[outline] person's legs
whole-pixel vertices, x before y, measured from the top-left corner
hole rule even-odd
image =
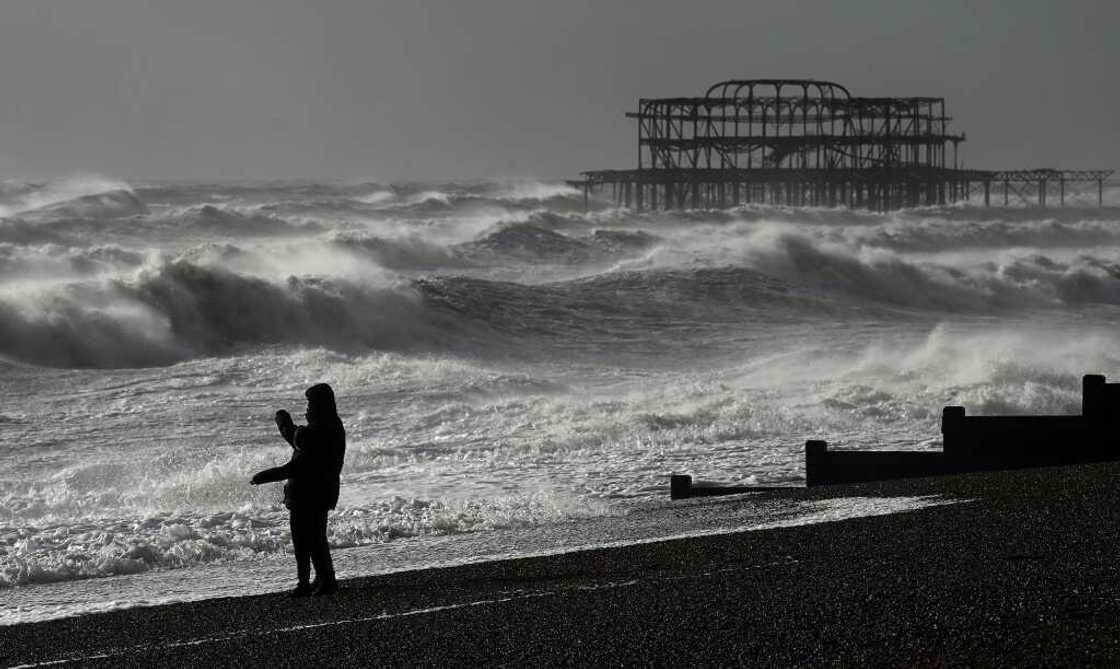
[[[293,509],[290,512],[290,525],[293,547],[297,568],[297,588],[301,587],[310,588],[310,577],[312,550],[312,542],[314,541],[313,524],[309,522],[309,514]]]
[[[333,592],[336,582],[332,559],[327,538],[327,519],[328,511],[324,509],[316,511],[313,515],[313,520],[309,525],[313,526],[314,535],[312,540],[311,557],[315,568],[317,585],[317,593],[325,595],[328,590]]]

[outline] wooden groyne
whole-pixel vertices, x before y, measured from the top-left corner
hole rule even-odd
[[[806,486],[815,486],[1034,467],[1067,465],[1120,459],[1120,383],[1107,383],[1103,375],[1085,375],[1082,380],[1082,414],[1076,415],[968,416],[964,407],[948,406],[943,409],[941,427],[944,448],[938,451],[884,451],[830,450],[825,440],[810,440],[805,443]],[[688,476],[674,475],[671,484],[671,496],[675,498],[748,492],[756,489],[749,486],[725,486],[693,487]]]

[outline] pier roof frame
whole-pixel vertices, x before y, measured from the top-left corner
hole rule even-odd
[[[1064,203],[1067,184],[1096,182],[1098,206],[1103,205],[1103,182],[1113,171],[1040,169],[1003,171],[964,169],[958,150],[966,135],[951,128],[944,96],[853,96],[849,89],[835,82],[815,79],[762,78],[722,80],[708,87],[703,96],[640,98],[638,111],[625,114],[637,121],[637,169],[583,171],[584,194],[610,187],[619,205],[658,208],[725,206],[760,201],[793,205],[855,206],[882,210],[968,200],[972,183],[982,185],[985,205],[989,205],[992,185],[1001,182],[1006,206],[1009,192],[1021,195],[1021,184],[1037,185],[1039,206],[1046,206],[1048,190],[1056,188],[1059,202]]]
[[[715,83],[710,86],[705,94],[705,98],[711,98],[713,93],[718,87],[721,91],[720,98],[728,98],[727,92],[728,88],[734,87],[735,93],[730,97],[741,98],[740,91],[746,87],[750,92],[749,97],[753,97],[754,87],[766,87],[774,89],[779,96],[782,88],[787,87],[801,87],[807,96],[809,87],[816,88],[819,98],[835,98],[837,92],[842,93],[845,98],[851,98],[851,94],[846,87],[832,81],[809,79],[733,79]]]

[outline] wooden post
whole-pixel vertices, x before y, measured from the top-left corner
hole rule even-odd
[[[691,485],[691,476],[687,475],[677,475],[675,474],[670,476],[670,495],[671,499],[683,499],[690,497]]]
[[[827,457],[827,442],[823,440],[809,440],[805,442],[805,454],[806,486],[813,486],[820,482],[822,471],[826,465],[825,461]]]
[[[943,451],[946,456],[964,455],[962,445],[956,437],[962,429],[966,414],[963,406],[944,406],[941,424],[941,429],[943,436]]]
[[[1090,419],[1107,416],[1109,412],[1106,393],[1106,378],[1102,375],[1088,374],[1083,376],[1082,383],[1083,398],[1082,411],[1083,417]]]

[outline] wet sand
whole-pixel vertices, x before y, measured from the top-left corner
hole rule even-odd
[[[216,600],[128,610],[0,628],[0,666],[69,661],[85,666],[248,666],[683,665],[1117,665],[1120,661],[1120,516],[1117,506],[1120,464],[1112,463],[758,493],[746,499],[712,498],[710,504],[750,503],[762,496],[804,500],[829,497],[938,495],[969,502],[877,517],[347,580],[332,598],[291,600],[282,594]]]

